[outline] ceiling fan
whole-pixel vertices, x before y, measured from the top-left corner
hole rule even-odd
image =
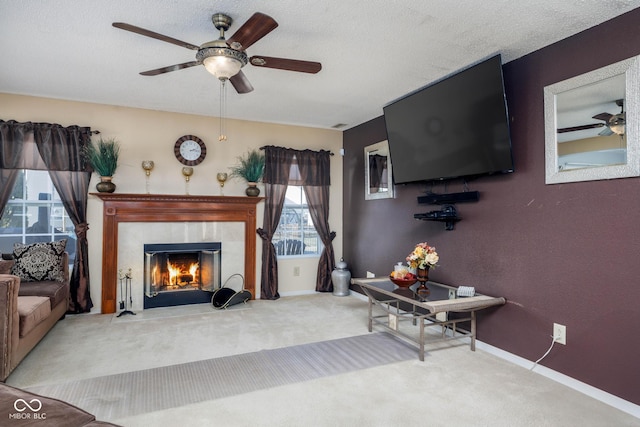
[[[225,39],[225,33],[230,27],[233,21],[227,14],[217,13],[212,16],[212,21],[216,29],[220,30],[220,37],[216,40],[205,43],[199,46],[132,25],[120,22],[113,22],[114,27],[197,51],[196,60],[146,71],[139,73],[145,76],[153,76],[203,64],[208,71],[222,81],[229,80],[239,94],[251,92],[254,88],[241,70],[248,62],[254,66],[315,74],[321,70],[321,64],[317,62],[262,56],[254,56],[247,58],[246,49],[261,39],[277,27],[278,23],[268,15],[258,12],[252,15],[229,39]]]
[[[597,135],[604,136],[609,136],[614,134],[623,135],[625,131],[625,124],[624,99],[617,99],[616,104],[621,108],[621,112],[615,115],[605,112],[594,115],[592,118],[604,121],[604,123],[596,123],[572,127],[558,129],[556,133],[565,133],[602,127],[606,127]]]

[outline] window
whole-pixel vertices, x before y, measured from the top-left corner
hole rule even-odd
[[[76,249],[76,238],[73,224],[65,210],[59,196],[52,183],[47,171],[37,170],[21,170],[17,178],[13,191],[0,219],[0,253],[13,253],[13,243],[18,242],[26,244],[38,242],[46,242],[67,239],[66,249],[70,256],[70,263],[73,263]]]
[[[313,224],[309,211],[304,191],[302,186],[288,186],[285,198],[285,202],[278,226],[272,240],[278,256],[319,255],[323,249],[323,245]]]

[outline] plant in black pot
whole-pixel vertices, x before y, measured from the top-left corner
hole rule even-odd
[[[243,155],[237,158],[238,163],[230,168],[232,177],[244,179],[248,185],[246,192],[247,196],[256,197],[260,194],[260,190],[257,186],[257,183],[261,181],[264,173],[265,161],[265,157],[263,153],[256,149],[252,149]]]
[[[110,193],[114,192],[116,187],[112,180],[113,175],[117,169],[120,150],[120,145],[118,141],[114,139],[109,139],[105,140],[101,138],[97,143],[91,143],[86,146],[85,153],[86,159],[92,167],[94,171],[101,176],[101,181],[96,185],[96,189],[100,192],[106,192]]]

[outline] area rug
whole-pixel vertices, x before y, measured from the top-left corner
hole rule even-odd
[[[164,367],[88,379],[59,384],[28,387],[29,391],[69,402],[94,414],[98,419],[111,420],[250,392],[349,372],[417,358],[417,353],[415,348],[384,333],[371,333],[365,335],[230,356]]]

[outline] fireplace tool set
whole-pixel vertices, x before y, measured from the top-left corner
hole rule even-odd
[[[135,315],[137,314],[130,310],[132,306],[132,295],[131,288],[132,272],[130,268],[129,268],[127,273],[123,274],[121,269],[119,270],[120,292],[121,301],[119,301],[119,307],[122,311],[118,314],[117,318],[126,314]]]

